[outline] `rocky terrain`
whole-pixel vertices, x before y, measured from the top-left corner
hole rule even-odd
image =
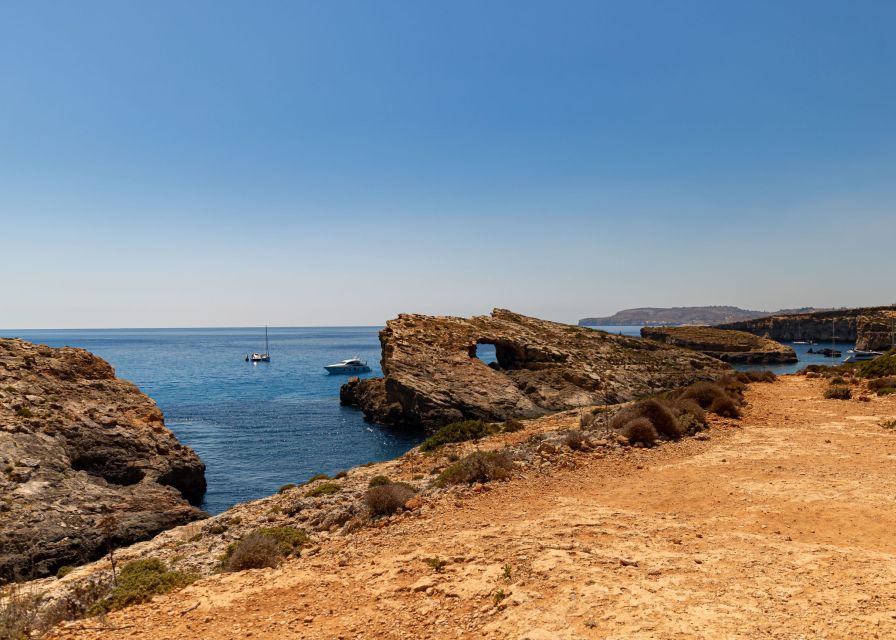
[[[290,638],[476,638],[532,640],[550,639],[719,637],[740,638],[887,638],[896,635],[896,538],[896,514],[889,508],[896,484],[891,458],[896,454],[896,396],[871,396],[864,401],[824,399],[826,379],[789,375],[774,383],[750,385],[741,421],[710,416],[710,429],[692,437],[650,448],[621,447],[597,434],[584,446],[553,436],[578,430],[581,412],[571,411],[525,422],[521,430],[444,448],[435,455],[416,450],[395,461],[352,470],[344,477],[285,489],[281,494],[236,508],[209,521],[183,526],[121,552],[121,560],[160,556],[173,566],[190,568],[216,563],[220,552],[252,526],[305,522],[313,539],[301,554],[274,568],[211,575],[182,590],[110,615],[61,625],[51,635],[55,640]],[[403,512],[360,527],[325,523],[320,514],[337,511],[379,474],[427,487],[443,465],[464,454],[508,447],[528,452],[506,481],[426,490]],[[95,574],[108,573],[108,562],[100,560],[61,579],[34,582],[35,588],[57,595]],[[340,484],[338,493],[319,495],[326,481]]]
[[[710,327],[645,327],[641,329],[642,337],[679,347],[695,350],[728,363],[755,364],[797,363],[798,359],[793,349],[772,340],[741,331],[727,330]]]
[[[53,574],[62,565],[78,564],[101,556],[110,545],[121,545],[148,538],[161,531],[205,516],[188,501],[198,503],[205,491],[204,465],[192,450],[180,444],[164,424],[162,414],[153,401],[131,383],[117,378],[107,362],[79,348],[56,349],[12,339],[0,339],[0,581]]]
[[[466,318],[403,314],[389,322],[380,333],[383,378],[354,379],[341,388],[342,403],[359,406],[370,420],[383,424],[434,427],[465,419],[503,420],[520,417],[531,417],[588,405],[616,403],[720,376],[728,366],[701,354],[641,339],[608,334],[604,332],[535,319],[497,308],[491,315]],[[476,357],[477,344],[494,344],[498,362],[489,366]]]
[[[787,315],[776,315],[747,321],[719,324],[718,328],[743,331],[781,341],[804,341],[831,342],[833,334],[837,341],[848,342],[855,342],[858,349],[884,350],[890,347],[892,322],[896,320],[896,306],[831,310]]]
[[[817,310],[810,308],[781,310],[774,312],[747,310],[732,306],[695,306],[689,307],[655,308],[637,308],[622,310],[611,316],[582,318],[578,324],[584,326],[636,326],[649,325],[656,326],[679,325],[709,325],[744,321],[772,315],[781,315],[793,313],[807,313]]]

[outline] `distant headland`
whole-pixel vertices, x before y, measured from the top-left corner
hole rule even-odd
[[[812,307],[807,307],[796,309],[785,309],[772,312],[742,309],[734,306],[716,306],[700,306],[661,308],[651,307],[625,309],[611,316],[583,318],[577,323],[581,326],[636,326],[713,325],[747,321],[770,316],[811,313],[826,310]]]

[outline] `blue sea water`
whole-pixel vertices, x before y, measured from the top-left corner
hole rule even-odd
[[[328,375],[322,366],[357,354],[373,368],[367,376],[380,375],[378,327],[349,328],[270,328],[271,363],[245,363],[245,353],[264,350],[264,329],[153,329],[2,331],[4,335],[54,346],[82,347],[111,362],[119,376],[131,380],[158,403],[172,432],[197,452],[207,466],[208,489],[203,508],[214,515],[237,503],[269,495],[286,483],[303,481],[317,473],[332,473],[366,462],[396,458],[423,439],[423,433],[374,425],[364,421],[360,410],[339,406],[339,387],[349,376]]]
[[[364,463],[395,458],[420,442],[426,436],[419,431],[391,428],[365,422],[360,411],[339,405],[339,387],[348,377],[326,374],[323,365],[356,355],[367,361],[373,370],[364,377],[380,375],[378,327],[270,328],[271,363],[245,363],[245,354],[264,350],[264,330],[239,328],[200,329],[27,330],[3,331],[3,335],[55,346],[77,346],[88,350],[112,363],[118,376],[131,380],[158,403],[172,432],[198,453],[207,466],[208,489],[202,508],[216,514],[235,504],[273,494],[283,484],[303,481],[316,473],[332,473]],[[805,353],[810,345],[792,345],[801,361],[794,365],[739,367],[767,369],[787,374],[812,363],[835,364],[841,361]],[[487,363],[495,359],[493,345],[478,345],[477,356]],[[640,327],[598,327],[613,333],[638,336]],[[844,352],[853,345],[838,345]]]

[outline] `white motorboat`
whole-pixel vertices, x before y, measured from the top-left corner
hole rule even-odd
[[[370,372],[371,370],[366,361],[362,361],[360,358],[356,357],[343,360],[339,362],[328,365],[324,367],[330,374],[339,374],[362,373]]]
[[[848,355],[843,362],[846,363],[859,362],[872,360],[882,354],[882,352],[861,350],[850,350]]]

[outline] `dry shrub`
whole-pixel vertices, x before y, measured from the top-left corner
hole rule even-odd
[[[824,393],[824,397],[827,399],[850,400],[852,396],[851,390],[848,387],[835,385],[828,388]]]
[[[579,430],[572,430],[565,433],[563,440],[564,444],[574,451],[579,451],[587,447],[587,437]]]
[[[723,389],[732,398],[740,396],[746,388],[746,384],[740,380],[736,374],[728,374],[717,379],[715,383]]]
[[[736,374],[738,380],[744,383],[759,382],[766,382],[770,383],[776,381],[777,377],[773,372],[769,371],[749,370],[751,371],[741,371]]]
[[[4,592],[0,592],[0,640],[20,640],[30,638],[32,633],[38,629],[38,617],[40,598],[30,593],[24,593],[18,585],[13,584]]]
[[[889,376],[880,378],[869,380],[868,385],[869,390],[873,391],[878,395],[882,396],[896,393],[896,376]]]
[[[525,426],[522,421],[515,419],[510,419],[505,421],[503,425],[502,431],[509,433],[517,432],[523,430]]]
[[[682,399],[677,399],[669,403],[670,408],[676,415],[680,428],[684,434],[693,434],[703,430],[707,427],[707,422],[706,413],[697,403],[692,400]]]
[[[504,479],[510,476],[513,466],[512,456],[505,452],[488,452],[478,451],[468,455],[454,463],[441,472],[434,484],[441,487],[458,484],[472,484],[476,482],[487,482]]]
[[[232,572],[245,570],[278,566],[282,559],[280,546],[276,540],[271,537],[256,533],[251,533],[242,539],[229,550],[229,555],[225,556],[224,566],[226,570]]]
[[[735,400],[728,396],[721,396],[714,399],[708,409],[710,412],[723,417],[732,418],[740,418],[740,410],[738,405]]]
[[[717,398],[723,398],[729,396],[722,387],[716,384],[708,382],[699,382],[685,388],[679,396],[680,399],[687,400],[692,400],[698,404],[702,409],[708,409]]]
[[[669,439],[677,439],[681,437],[683,431],[676,417],[670,409],[666,401],[662,401],[657,399],[648,399],[637,402],[634,407],[637,412],[639,417],[645,418],[649,421],[660,436]]]
[[[627,422],[622,430],[622,434],[627,438],[631,444],[641,444],[645,446],[653,446],[659,437],[656,430],[648,418],[636,418]]]
[[[405,503],[417,493],[412,486],[402,483],[387,483],[369,487],[365,494],[364,500],[372,515],[377,516],[391,515],[404,508]]]

